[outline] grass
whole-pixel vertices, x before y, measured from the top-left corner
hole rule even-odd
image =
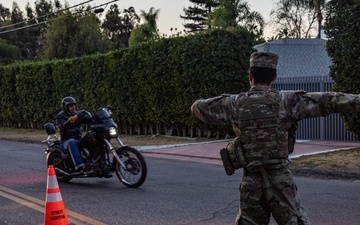
[[[307,156],[303,156],[295,159],[293,159],[292,167],[297,168],[304,168],[321,169],[334,170],[354,172],[360,172],[360,148],[355,148],[350,150],[344,150],[314,155]]]
[[[214,140],[215,139],[200,138],[196,138],[178,137],[162,135],[120,135],[121,140],[127,145],[136,146],[160,145],[190,143],[195,142],[201,142]],[[46,130],[42,129],[38,130],[39,129],[17,129],[0,127],[0,139],[7,140],[11,140],[24,142],[39,143],[47,138]]]
[[[351,150],[346,150],[300,157],[292,160],[291,168],[300,168],[323,169],[345,171],[356,172],[360,172],[360,148],[355,148]],[[192,138],[178,137],[159,135],[119,135],[124,143],[133,146],[160,145],[189,143],[196,142],[210,141],[215,139],[199,138]],[[39,143],[47,138],[46,130],[20,129],[4,128],[0,127],[0,139],[35,143]]]

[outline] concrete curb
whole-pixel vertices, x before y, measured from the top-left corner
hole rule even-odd
[[[143,146],[132,146],[134,147],[138,150],[142,152],[145,152],[153,150],[168,148],[181,147],[186,146],[197,145],[206,144],[215,143],[228,142],[234,140],[232,139],[225,139],[223,140],[219,140],[204,142],[195,142],[191,143],[177,144],[161,145]]]
[[[350,148],[350,147],[348,148],[341,148],[328,150],[324,150],[315,152],[300,154],[290,155],[289,158],[292,159],[298,158],[302,156],[316,155],[319,154],[333,152],[338,151],[349,150],[354,148]]]

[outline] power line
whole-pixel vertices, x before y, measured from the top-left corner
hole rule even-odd
[[[32,21],[38,19],[45,17],[50,16],[57,13],[73,8],[90,2],[94,0],[90,0],[82,3],[80,3],[79,4],[66,8],[65,8],[61,10],[47,14],[43,15],[39,17],[28,20],[22,21],[14,24],[10,24],[5,26],[1,26],[0,28],[5,28],[14,26],[24,23]]]
[[[55,20],[59,19],[59,17],[45,21],[34,24],[21,27],[12,29],[10,30],[0,32],[0,34],[4,34],[7,33],[24,29],[41,25],[42,24],[54,21]],[[115,0],[105,3],[102,4],[88,9],[84,11],[89,11],[111,3],[118,1],[119,0]],[[74,14],[79,14],[83,12],[76,12],[78,13],[74,13],[70,15],[67,16],[70,16]],[[1,26],[0,29],[2,28]],[[61,18],[63,18],[62,16]]]

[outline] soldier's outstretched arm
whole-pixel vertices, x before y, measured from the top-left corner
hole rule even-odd
[[[339,92],[294,92],[297,93],[293,95],[290,100],[292,103],[288,105],[292,111],[292,113],[295,119],[301,119],[314,117],[325,116],[334,113],[355,112],[360,111],[360,96],[358,95]]]
[[[233,108],[234,101],[233,101],[236,97],[236,95],[223,94],[223,95],[207,99],[200,99],[195,101],[191,106],[191,110],[193,114],[204,122],[216,124],[230,124],[232,120],[234,113],[234,106]]]

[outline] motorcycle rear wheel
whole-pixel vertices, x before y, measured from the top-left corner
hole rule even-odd
[[[47,165],[53,165],[56,171],[56,168],[63,170],[65,170],[66,166],[65,162],[61,156],[60,154],[55,152],[56,153],[50,153],[47,158]],[[56,172],[56,175],[58,181],[61,182],[68,182],[73,179],[72,178],[72,177],[61,174]]]
[[[114,157],[114,161],[115,171],[117,176],[122,183],[126,186],[132,188],[136,188],[142,185],[146,179],[147,173],[147,166],[144,158],[140,152],[134,148],[127,146],[120,148],[116,151],[123,163],[125,164],[126,168],[121,167],[118,161]]]

